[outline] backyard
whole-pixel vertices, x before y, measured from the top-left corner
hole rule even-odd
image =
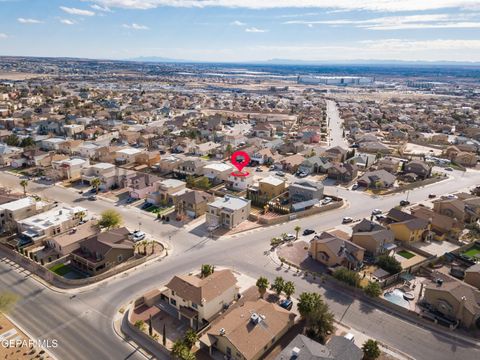
[[[81,279],[86,277],[86,275],[78,271],[70,265],[65,263],[61,263],[55,265],[49,269],[51,271],[58,275],[68,279]]]
[[[480,248],[476,246],[473,247],[463,253],[463,255],[473,259],[478,258],[480,258]]]
[[[410,252],[405,250],[400,250],[402,251],[398,251],[397,254],[404,258],[408,260],[409,259],[413,258],[416,255]]]

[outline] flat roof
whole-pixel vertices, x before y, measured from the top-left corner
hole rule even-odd
[[[26,197],[0,205],[0,210],[5,210],[14,211],[33,205],[37,201],[33,198],[30,197]]]
[[[43,230],[60,224],[71,219],[73,215],[82,211],[87,212],[87,210],[81,207],[72,207],[64,206],[62,207],[58,207],[50,210],[19,221],[19,223],[27,227],[35,229],[39,229]]]
[[[260,180],[259,179],[259,183],[263,183],[270,184],[276,186],[280,185],[286,182],[284,180],[277,177],[271,176],[269,176]]]
[[[226,197],[219,199],[218,199],[211,203],[210,206],[218,208],[225,208],[233,210],[237,210],[241,209],[246,206],[249,202],[249,200],[237,197],[224,196]]]
[[[231,165],[224,163],[212,163],[204,166],[204,169],[214,170],[222,172],[231,170],[233,169]]]
[[[101,169],[106,169],[115,168],[115,165],[108,163],[98,163],[91,166],[93,167]]]
[[[142,152],[141,151],[141,150],[133,148],[125,148],[127,149],[118,150],[117,153],[129,155],[134,155]]]

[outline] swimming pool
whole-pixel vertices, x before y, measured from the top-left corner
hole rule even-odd
[[[404,292],[399,289],[395,289],[393,290],[385,293],[384,296],[385,299],[399,306],[401,306],[405,308],[410,309],[410,305],[408,301],[404,298]]]

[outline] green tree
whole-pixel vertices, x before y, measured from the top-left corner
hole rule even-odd
[[[281,277],[276,277],[272,285],[272,289],[276,292],[279,297],[284,288],[285,282],[283,278]]]
[[[402,269],[400,262],[396,260],[393,256],[386,255],[382,255],[378,257],[377,265],[383,269],[391,274],[395,274],[400,272]]]
[[[165,348],[166,345],[166,326],[164,322],[163,326],[162,337],[162,343]]]
[[[297,303],[297,308],[300,314],[306,321],[306,335],[323,343],[326,337],[326,336],[334,330],[333,322],[334,318],[333,314],[329,311],[329,307],[323,300],[320,294],[316,293],[305,293],[305,292],[300,295],[298,305]]]
[[[184,344],[190,349],[198,340],[198,336],[196,332],[192,329],[188,329],[185,334],[184,337]]]
[[[378,297],[382,294],[382,290],[380,286],[377,282],[370,282],[365,286],[364,290],[367,295],[371,297]]]
[[[10,146],[18,146],[20,143],[20,141],[17,135],[13,134],[12,134],[8,136],[4,140],[6,144]]]
[[[101,213],[101,217],[98,223],[99,226],[105,228],[109,229],[119,227],[122,222],[122,218],[120,214],[117,211],[113,210],[105,210],[105,211]]]
[[[317,293],[312,293],[304,292],[300,294],[299,300],[297,304],[297,308],[302,318],[307,319],[309,318],[319,304],[323,302],[321,295]]]
[[[233,148],[231,144],[229,144],[226,146],[226,150],[225,150],[227,157],[230,157],[231,156],[233,152]]]
[[[212,274],[214,273],[214,266],[209,264],[202,264],[201,269],[201,277],[203,278],[207,277]]]
[[[24,179],[20,181],[20,186],[22,186],[25,197],[26,195],[26,188],[28,185],[28,181],[25,179]]]
[[[195,185],[195,180],[193,176],[189,175],[188,177],[187,175],[186,182],[186,186],[190,188],[193,188]]]
[[[291,281],[287,281],[284,285],[283,290],[288,299],[290,299],[293,294],[294,294],[295,290],[295,286],[293,282]]]
[[[174,359],[183,360],[196,360],[195,356],[190,350],[184,342],[183,339],[178,339],[173,345],[171,350],[171,354]]]
[[[22,139],[20,143],[20,146],[23,147],[30,147],[35,145],[35,142],[33,138],[31,137],[27,137],[23,139]]]
[[[211,184],[210,180],[207,177],[203,176],[196,182],[196,185],[200,188],[205,190],[210,188]]]
[[[14,306],[17,301],[18,301],[19,297],[18,295],[12,292],[10,292],[4,291],[0,293],[0,313],[8,313]]]
[[[298,240],[299,233],[301,229],[301,227],[297,225],[294,229],[296,233],[296,239]]]
[[[380,357],[381,353],[377,340],[369,339],[363,344],[362,348],[364,355],[363,359],[366,360],[374,360]]]
[[[356,287],[358,287],[360,282],[360,278],[357,272],[356,272],[342,267],[334,271],[333,276],[338,280],[344,282],[351,286]]]
[[[98,194],[100,185],[101,185],[101,180],[99,178],[95,178],[90,182],[91,186],[95,188],[96,194]]]
[[[263,298],[269,286],[269,282],[267,278],[263,277],[259,277],[256,283],[256,285],[257,287],[261,298]]]

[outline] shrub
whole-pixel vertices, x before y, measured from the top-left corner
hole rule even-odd
[[[351,270],[349,270],[345,268],[338,268],[333,274],[333,275],[336,279],[354,287],[358,287],[360,282],[360,279],[359,274]]]

